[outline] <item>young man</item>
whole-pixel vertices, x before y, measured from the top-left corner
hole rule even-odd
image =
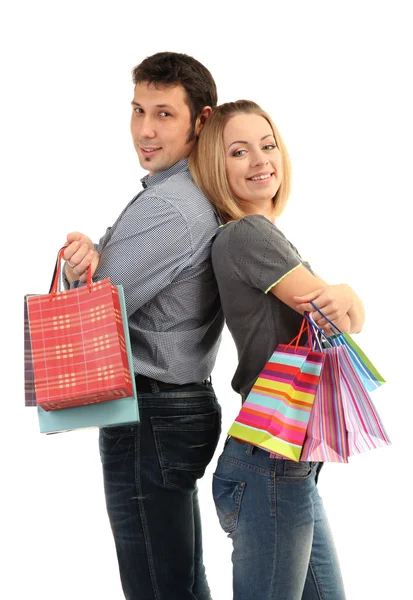
[[[66,276],[69,282],[84,281],[88,264],[92,264],[95,281],[109,276],[112,283],[124,285],[141,419],[139,426],[108,428],[100,430],[100,445],[107,508],[116,546],[123,589],[127,600],[211,600],[203,564],[200,520],[196,482],[204,473],[218,442],[221,424],[220,410],[209,377],[216,358],[223,322],[218,292],[210,261],[210,245],[219,223],[209,202],[191,180],[186,160],[197,141],[197,137],[217,100],[216,86],[210,73],[202,64],[187,55],[163,52],[147,58],[133,70],[134,94],[132,105],[131,133],[141,166],[150,173],[142,179],[143,190],[129,204],[95,247],[88,237],[76,232],[67,235]]]

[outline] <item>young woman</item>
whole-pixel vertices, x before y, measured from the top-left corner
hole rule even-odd
[[[353,290],[347,284],[329,285],[311,271],[310,265],[302,260],[297,250],[274,224],[285,207],[290,190],[290,165],[287,151],[271,118],[255,103],[242,100],[219,106],[208,119],[189,163],[194,179],[215,206],[223,221],[213,245],[212,258],[226,321],[236,344],[239,361],[232,385],[244,401],[261,371],[278,344],[290,342],[298,332],[304,311],[314,312],[311,300],[343,331],[360,332],[364,319],[363,305]],[[219,460],[213,483],[214,498],[221,526],[233,541],[233,578],[234,600],[344,600],[345,594],[335,549],[316,484],[321,464],[286,460],[274,456],[262,449],[230,437]],[[313,319],[328,333],[328,324],[317,312]]]

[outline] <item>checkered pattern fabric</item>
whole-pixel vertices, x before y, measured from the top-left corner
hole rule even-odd
[[[25,406],[37,406],[34,382],[34,377],[32,356],[30,336],[27,307],[27,300],[28,296],[25,296],[24,303],[24,370],[25,392]]]
[[[34,378],[37,404],[45,410],[54,410],[128,397],[132,395],[132,383],[125,342],[124,332],[117,288],[111,285],[109,278],[91,285],[90,291],[87,287],[45,295],[29,297],[27,301]]]
[[[94,282],[109,277],[113,285],[123,285],[130,335],[135,372],[162,381],[179,385],[208,379],[214,366],[224,321],[218,290],[210,259],[211,245],[219,225],[217,217],[211,204],[192,180],[185,159],[166,170],[142,179],[143,189],[126,207],[96,246],[101,260],[94,276]],[[73,282],[71,288],[79,286],[79,282]]]

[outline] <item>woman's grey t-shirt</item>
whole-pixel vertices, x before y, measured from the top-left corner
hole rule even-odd
[[[297,250],[286,238],[279,229],[262,215],[251,215],[220,227],[212,247],[212,264],[217,281],[224,314],[229,329],[237,347],[239,363],[232,381],[232,388],[245,399],[262,369],[279,343],[289,343],[299,332],[302,316],[274,296],[270,291],[272,287],[293,270],[302,264],[310,270],[309,265],[302,260]]]

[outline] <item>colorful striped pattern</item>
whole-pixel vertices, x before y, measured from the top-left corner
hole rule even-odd
[[[359,372],[352,360],[350,353],[347,347],[342,347],[340,361],[343,403],[347,429],[347,435],[349,451],[349,455],[352,456],[370,450],[391,444],[391,442],[384,429],[382,422],[360,377]]]
[[[347,463],[350,456],[372,449],[389,444],[389,439],[360,377],[352,356],[345,345],[325,349],[325,362],[308,427],[301,457],[301,461],[338,462]]]
[[[374,366],[365,354],[348,333],[342,333],[329,338],[329,342],[334,346],[339,346],[344,345],[350,354],[356,369],[362,381],[368,392],[372,392],[386,382],[383,377]]]
[[[334,347],[324,349],[325,359],[323,370],[309,422],[301,456],[301,461],[338,462],[348,462],[348,449],[346,425],[342,399],[340,380],[339,349]]]
[[[46,295],[29,297],[27,302],[36,399],[39,406],[47,411],[130,397],[132,393],[132,385],[118,292],[117,288],[107,279],[92,285],[90,292],[86,287]]]
[[[260,374],[244,403],[238,416],[228,432],[232,436],[251,443],[295,461],[299,461],[303,442],[323,364],[324,354],[312,351],[304,347],[289,347],[280,343]]]

